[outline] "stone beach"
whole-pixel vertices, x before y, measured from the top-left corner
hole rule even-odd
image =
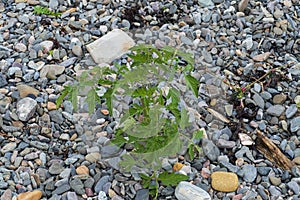
[[[106,65],[113,66],[113,62],[130,66],[130,59],[125,55],[134,44],[150,44],[160,48],[167,45],[192,53],[195,59],[195,69],[192,74],[199,82],[199,97],[194,97],[181,78],[172,82],[180,91],[189,109],[189,119],[206,132],[198,143],[203,152],[192,161],[186,153],[162,160],[164,170],[188,175],[189,179],[175,186],[160,186],[158,199],[176,199],[180,200],[199,199],[237,200],[242,199],[299,199],[300,187],[300,33],[300,0],[233,1],[225,0],[176,0],[172,1],[142,0],[1,0],[0,5],[0,200],[109,200],[142,200],[151,199],[148,189],[143,188],[140,176],[136,173],[123,172],[118,165],[122,156],[131,147],[120,148],[110,143],[127,100],[118,102],[113,113],[109,112],[103,100],[92,115],[88,115],[88,106],[84,101],[87,91],[80,91],[78,110],[74,110],[72,103],[66,97],[60,108],[56,108],[56,101],[65,85],[74,84],[77,76],[84,70]],[[294,165],[290,170],[277,166],[256,149],[257,130],[264,133]],[[34,14],[35,5],[43,6],[62,14],[58,17]],[[234,87],[248,89],[243,101],[236,99]],[[102,97],[105,91],[104,87],[99,86],[98,96]]]

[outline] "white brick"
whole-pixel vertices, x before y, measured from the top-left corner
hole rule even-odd
[[[129,50],[129,48],[133,47],[135,44],[134,40],[123,31],[119,29],[115,29],[102,37],[91,43],[86,46],[87,49],[96,63],[100,64],[101,63],[110,63],[114,60],[120,57]]]

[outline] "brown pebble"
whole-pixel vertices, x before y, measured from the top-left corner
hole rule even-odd
[[[238,178],[236,174],[235,173],[227,172],[213,172],[211,175],[212,182],[211,180],[212,188],[215,190],[223,192],[233,192],[237,190],[238,186]]]
[[[76,173],[79,175],[85,174],[89,174],[89,170],[85,165],[81,165],[83,166],[79,166],[76,170]]]
[[[49,111],[54,110],[56,110],[56,104],[52,102],[48,102],[47,104],[47,108]]]
[[[17,196],[17,200],[40,200],[42,196],[42,192],[38,190],[34,190],[36,191],[22,193]]]
[[[300,165],[300,156],[296,157],[293,159],[293,161],[295,164]]]
[[[109,111],[105,109],[102,109],[101,112],[103,115],[108,115],[109,113]]]

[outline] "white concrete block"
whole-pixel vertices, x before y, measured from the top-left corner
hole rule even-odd
[[[102,37],[91,43],[86,46],[87,49],[96,63],[100,64],[101,63],[110,63],[114,60],[120,57],[125,53],[132,47],[136,44],[135,43],[134,41],[128,34],[123,31],[119,29],[115,29]]]

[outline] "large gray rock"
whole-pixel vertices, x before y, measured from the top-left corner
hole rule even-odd
[[[129,49],[135,45],[135,43],[133,39],[123,31],[118,29],[115,29],[102,37],[91,43],[86,46],[87,49],[96,63],[100,64],[103,63],[110,63],[117,58],[121,57],[124,53],[126,53]]]
[[[209,139],[203,138],[202,141],[202,148],[204,155],[208,157],[211,161],[216,161],[219,155],[220,155],[220,151],[218,147],[210,140]]]
[[[37,103],[34,99],[27,97],[26,97],[17,102],[17,112],[18,116],[21,121],[27,121],[33,116],[35,112],[37,107]]]
[[[175,196],[176,196],[178,200],[190,200],[194,199],[201,200],[211,200],[211,198],[209,194],[204,190],[197,186],[185,181],[181,181],[177,186],[175,190]]]
[[[300,128],[300,116],[293,118],[290,122],[290,128],[291,132],[297,132]]]

